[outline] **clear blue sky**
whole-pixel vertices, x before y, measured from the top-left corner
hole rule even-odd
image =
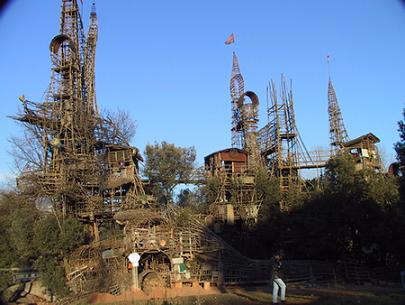
[[[271,78],[279,81],[281,72],[293,80],[297,125],[308,149],[328,146],[327,86],[328,74],[325,56],[331,54],[331,73],[347,130],[351,139],[371,131],[381,139],[381,149],[388,162],[395,158],[393,143],[398,140],[397,121],[401,119],[405,98],[405,7],[400,0],[322,0],[312,1],[274,0],[238,1],[218,0],[126,1],[96,0],[99,25],[99,39],[96,62],[96,86],[98,103],[101,109],[127,109],[137,122],[137,134],[132,144],[143,150],[146,144],[164,140],[180,146],[195,146],[198,154],[198,163],[202,164],[204,155],[230,146],[231,109],[229,91],[229,82],[233,49],[238,54],[246,89],[255,91],[261,100],[262,127],[265,123],[265,86]],[[24,94],[29,100],[40,101],[49,83],[50,69],[49,42],[59,29],[60,0],[27,1],[13,0],[0,15],[0,147],[0,181],[4,181],[13,165],[7,138],[19,133],[17,125],[6,116],[16,114],[19,103],[18,96]],[[92,1],[83,1],[83,18],[86,25]],[[226,47],[223,42],[232,31],[236,36],[236,44]]]

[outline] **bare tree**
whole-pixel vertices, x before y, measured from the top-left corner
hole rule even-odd
[[[17,175],[28,169],[32,171],[39,170],[43,168],[45,156],[45,152],[41,141],[42,140],[42,136],[40,132],[36,126],[30,124],[24,123],[19,123],[22,127],[23,134],[20,136],[14,136],[10,137],[9,142],[13,145],[10,152],[14,159],[14,163]]]
[[[102,133],[102,140],[107,143],[112,143],[117,144],[128,145],[134,137],[136,132],[136,123],[131,117],[128,111],[117,109],[117,111],[105,111],[102,117],[102,126],[103,124]]]

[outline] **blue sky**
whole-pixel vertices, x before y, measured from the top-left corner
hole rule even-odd
[[[338,1],[266,0],[238,1],[220,0],[126,1],[96,0],[99,25],[99,39],[96,62],[96,86],[99,108],[114,110],[118,108],[128,111],[137,123],[137,132],[132,144],[143,150],[146,144],[164,140],[180,146],[195,146],[199,164],[203,164],[203,157],[212,152],[230,146],[231,109],[229,91],[229,82],[233,51],[237,51],[246,89],[258,93],[261,103],[261,126],[265,125],[266,85],[271,78],[279,82],[281,72],[293,80],[297,125],[308,149],[328,146],[327,84],[328,72],[325,56],[331,54],[331,74],[349,137],[354,138],[371,131],[381,139],[380,147],[387,162],[395,160],[393,145],[398,139],[397,121],[401,119],[405,98],[405,7],[400,0],[342,0]],[[52,0],[31,1],[13,0],[0,15],[0,146],[0,179],[3,183],[13,167],[8,138],[19,133],[17,126],[8,116],[16,113],[19,104],[18,96],[24,94],[29,100],[40,101],[49,83],[50,69],[49,42],[59,29],[60,1]],[[92,1],[83,1],[83,18],[86,25]],[[223,42],[232,31],[236,36],[236,44],[226,47]]]

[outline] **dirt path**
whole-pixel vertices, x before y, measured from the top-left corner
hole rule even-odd
[[[131,304],[136,305],[263,305],[271,304],[272,300],[271,290],[271,286],[241,287],[234,286],[221,290],[214,287],[208,289],[204,289],[200,287],[193,288],[189,287],[180,289],[168,289],[155,291],[153,295],[145,295],[142,291],[132,292],[130,291],[118,296],[113,296],[109,294],[93,294],[84,303],[83,301],[79,304],[116,304],[127,305]],[[359,304],[376,305],[405,305],[405,292],[399,289],[370,286],[315,287],[293,286],[287,287],[287,298],[288,304],[301,305],[355,305]]]
[[[271,304],[272,300],[272,287],[269,285],[261,286],[232,286],[220,289],[215,287],[188,287],[168,289],[155,289],[148,295],[141,290],[133,291],[127,291],[124,293],[116,296],[105,293],[96,293],[84,296],[82,298],[74,297],[67,299],[65,304],[71,304],[75,302],[82,305],[87,304],[144,305],[263,305]],[[405,305],[405,291],[398,287],[394,288],[390,287],[365,285],[361,286],[351,286],[347,285],[343,286],[288,285],[287,290],[287,304],[302,305],[356,305],[360,304],[375,305]],[[20,299],[18,303],[23,304],[46,304],[51,305],[51,302],[44,302],[32,295],[28,295],[24,298]]]

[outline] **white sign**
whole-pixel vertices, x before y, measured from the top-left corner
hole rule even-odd
[[[128,260],[134,265],[132,266],[138,267],[139,265],[140,255],[138,253],[134,252],[128,255]]]
[[[179,264],[184,263],[184,259],[181,257],[177,258],[172,258],[172,263],[175,264]]]

